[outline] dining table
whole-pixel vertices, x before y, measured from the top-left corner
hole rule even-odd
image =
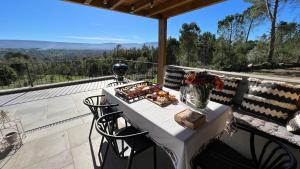
[[[188,105],[180,101],[175,104],[171,104],[165,107],[162,107],[146,99],[142,99],[133,103],[129,103],[116,96],[115,87],[103,88],[102,94],[104,94],[109,102],[119,104],[119,110],[123,111],[123,116],[135,127],[143,131],[147,131],[149,132],[148,136],[169,155],[175,169],[192,169],[192,159],[211,141],[223,133],[233,117],[231,107],[211,101],[209,101],[207,107],[201,112],[206,115],[207,121],[198,128],[196,129],[191,129],[178,124],[174,119],[174,115],[186,109],[190,108]],[[181,92],[166,88],[162,89],[168,92],[179,100]],[[132,83],[121,85],[124,86],[141,82],[132,82]]]

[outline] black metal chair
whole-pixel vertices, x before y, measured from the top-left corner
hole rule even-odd
[[[129,82],[125,81],[115,81],[110,83],[106,86],[109,87],[118,86],[123,84],[127,84]]]
[[[207,146],[207,148],[196,157],[193,162],[193,168],[199,167],[203,169],[260,169],[296,169],[297,163],[293,155],[287,147],[282,143],[273,137],[264,133],[255,131],[251,127],[241,124],[236,124],[236,127],[250,133],[250,146],[251,160],[245,157],[235,150],[226,144],[219,140],[216,140]],[[258,137],[255,136],[260,136],[260,138],[267,142],[262,145],[257,144]],[[262,150],[258,151],[258,146],[262,146]]]
[[[97,119],[102,116],[109,113],[117,111],[116,106],[117,108],[118,104],[109,104],[106,99],[105,96],[106,95],[99,95],[97,96],[90,96],[83,100],[83,103],[87,106],[88,106],[93,115],[93,118],[89,133],[89,140],[91,152],[92,153],[93,163],[95,168],[97,167],[93,149],[91,136],[94,124]],[[104,139],[105,138],[101,138],[100,146],[102,146]],[[117,122],[115,122],[114,125],[117,125]]]
[[[147,130],[142,132],[131,126],[124,127],[120,129],[118,128],[113,128],[109,127],[111,122],[115,121],[120,118],[122,118],[122,111],[117,112],[108,114],[101,117],[97,120],[96,125],[96,130],[107,140],[108,144],[106,148],[101,167],[102,168],[104,167],[107,156],[108,151],[110,147],[112,148],[114,153],[118,158],[123,159],[128,159],[127,169],[130,169],[131,167],[134,156],[144,151],[149,148],[153,147],[154,169],[156,169],[156,145],[149,139],[145,136],[148,134]],[[100,153],[103,147],[100,147],[98,156],[100,162]]]
[[[95,120],[97,120],[97,119],[105,114],[106,114],[117,111],[116,106],[117,108],[118,104],[112,104],[108,103],[107,98],[106,100],[105,95],[100,95],[96,96],[91,96],[84,99],[83,103],[87,106],[88,106],[91,111],[93,115],[93,119],[90,130],[89,138],[90,138],[92,131],[92,130]]]

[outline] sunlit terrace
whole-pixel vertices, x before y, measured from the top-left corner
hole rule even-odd
[[[37,63],[0,63],[4,67],[11,67],[18,71],[12,80],[8,73],[1,74],[0,99],[0,121],[1,127],[0,168],[7,169],[114,169],[153,169],[234,169],[300,169],[300,118],[299,114],[300,80],[297,76],[292,78],[287,75],[298,70],[289,67],[284,74],[268,73],[269,68],[263,73],[246,73],[223,71],[181,66],[169,64],[170,58],[167,58],[167,23],[169,18],[196,9],[223,2],[219,0],[134,1],[130,0],[101,1],[91,0],[66,0],[75,3],[154,19],[158,19],[159,36],[157,54],[152,58],[155,62],[119,59],[99,59],[97,63],[93,60]],[[274,63],[277,67],[293,66]],[[269,63],[260,67],[270,67]]]

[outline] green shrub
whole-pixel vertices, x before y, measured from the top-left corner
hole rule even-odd
[[[8,85],[9,85],[17,79],[17,76],[15,70],[10,67],[6,65],[1,65],[0,68],[0,84],[1,86]]]

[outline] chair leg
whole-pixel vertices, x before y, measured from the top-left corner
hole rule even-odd
[[[92,144],[91,135],[95,120],[94,116],[93,119],[89,134],[89,142],[91,154],[94,168],[96,169],[97,167],[96,160],[94,154],[93,145]]]
[[[158,168],[157,167],[157,163],[156,152],[156,145],[154,145],[153,148],[153,157],[154,165],[154,169]]]
[[[105,168],[104,167],[107,156],[107,155],[109,148],[110,145],[108,143],[106,149],[103,160],[101,167],[101,169]],[[99,151],[101,151],[100,149]]]
[[[100,161],[100,155],[103,143],[104,139],[104,137],[102,136],[99,149],[98,153],[99,163]]]
[[[95,117],[93,117],[92,123],[90,129],[89,136],[89,140],[91,140],[91,136],[93,128],[95,121]]]
[[[133,159],[134,154],[134,150],[132,149],[130,154],[127,166],[127,169],[131,169],[131,167]]]

